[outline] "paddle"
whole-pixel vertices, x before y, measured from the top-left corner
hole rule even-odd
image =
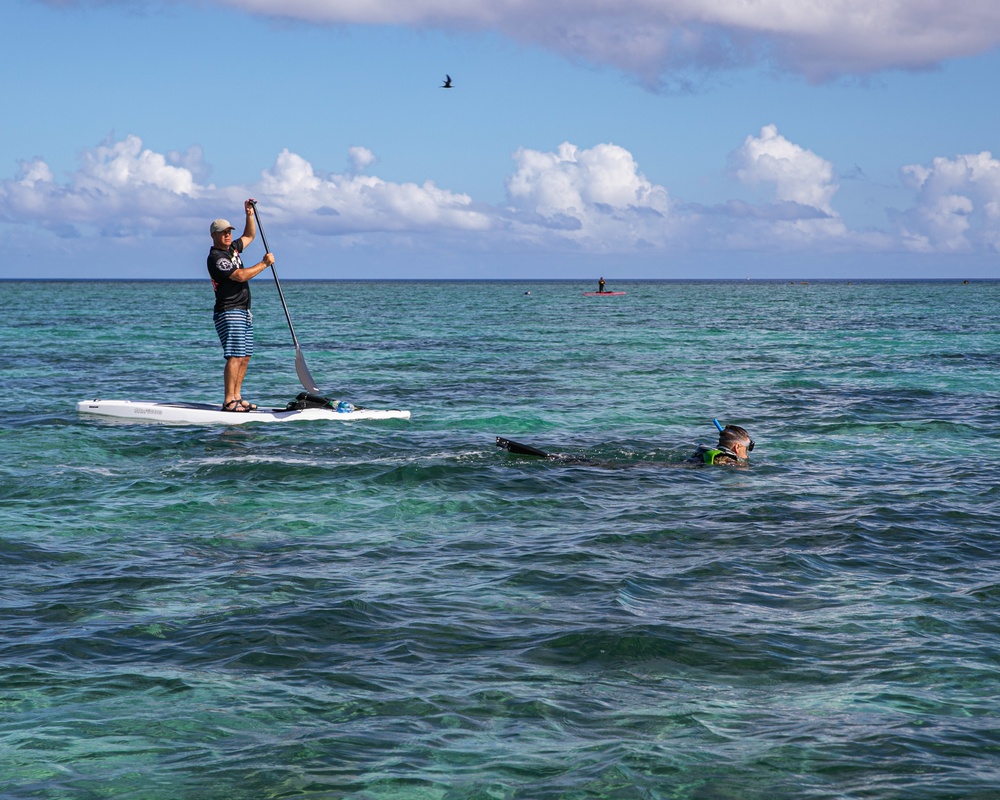
[[[273,276],[294,344],[296,353],[295,364],[297,374],[302,385],[307,391],[318,395],[322,394],[311,375],[307,367],[295,333],[274,266],[271,266]],[[255,201],[251,201],[257,228],[259,232],[266,252],[271,252],[267,245],[265,234],[261,225]]]

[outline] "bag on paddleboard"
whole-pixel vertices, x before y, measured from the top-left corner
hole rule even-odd
[[[336,401],[304,391],[297,395],[295,399],[291,401],[287,404],[286,410],[300,410],[312,408],[326,408],[332,410],[336,408]]]
[[[343,401],[339,402],[328,398],[312,394],[308,392],[301,392],[296,396],[295,400],[289,402],[286,407],[286,410],[300,410],[314,408],[323,408],[332,410],[343,413],[348,413],[354,411],[355,407],[350,403]]]

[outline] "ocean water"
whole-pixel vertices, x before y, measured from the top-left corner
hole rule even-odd
[[[326,394],[372,407],[409,408],[412,420],[216,427],[121,423],[77,416],[74,403],[91,397],[219,402],[222,365],[207,282],[0,282],[0,566],[0,796],[7,800],[245,800],[347,798],[354,800],[783,800],[982,800],[1000,797],[1000,324],[1000,282],[608,282],[625,297],[586,298],[596,282],[286,282],[282,287],[310,370]],[[281,407],[298,392],[291,339],[272,283],[254,281],[256,342],[243,397]],[[715,442],[713,418],[747,427],[756,442],[750,469],[689,468],[680,463],[698,444]],[[583,465],[512,455],[494,447],[496,434],[597,462]]]

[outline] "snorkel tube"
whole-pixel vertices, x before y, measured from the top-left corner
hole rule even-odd
[[[735,454],[727,448],[721,446],[714,448],[704,448],[701,454],[704,463],[710,465],[714,464],[717,456],[724,454],[728,456],[735,456]],[[718,430],[720,434],[724,431],[724,427],[717,419],[713,419],[713,423]]]

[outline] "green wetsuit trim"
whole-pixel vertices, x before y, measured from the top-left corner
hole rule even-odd
[[[703,454],[703,459],[705,464],[712,465],[714,464],[715,458],[724,453],[724,451],[717,449],[706,450]]]

